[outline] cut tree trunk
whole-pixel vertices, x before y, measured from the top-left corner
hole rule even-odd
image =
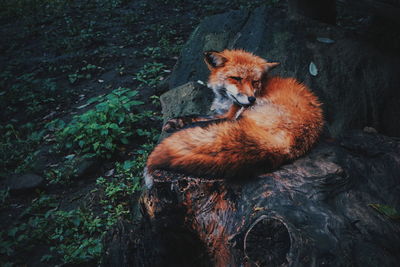
[[[113,262],[125,262],[121,266],[396,266],[400,260],[400,216],[395,210],[400,208],[400,140],[360,131],[347,134],[341,140],[323,140],[309,154],[273,172],[239,181],[190,177],[180,174],[162,171],[157,171],[147,179],[147,188],[143,193],[141,199],[143,218],[140,227],[133,228],[127,223],[108,235],[107,252],[103,262],[103,266],[111,266]]]

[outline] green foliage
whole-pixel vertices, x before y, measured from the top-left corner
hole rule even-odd
[[[145,47],[142,52],[143,55],[147,57],[154,58],[162,58],[163,55],[162,50],[160,47]]]
[[[400,213],[393,207],[387,205],[379,204],[369,204],[368,206],[372,207],[374,209],[380,213],[392,219],[396,220],[400,220]]]
[[[145,64],[141,70],[136,73],[135,79],[140,82],[146,85],[153,87],[157,86],[159,83],[163,78],[163,72],[166,68],[165,64],[154,62],[153,63],[149,63]]]
[[[69,124],[61,131],[56,135],[60,143],[65,143],[65,148],[80,153],[96,155],[96,156],[110,158],[113,153],[117,150],[118,146],[129,144],[131,139],[138,136],[132,129],[137,128],[143,120],[152,116],[152,112],[138,112],[135,108],[143,104],[143,102],[133,99],[139,92],[124,88],[118,88],[108,95],[89,99],[88,104],[99,102],[95,107],[80,115],[75,116]]]
[[[16,224],[5,231],[0,232],[0,253],[9,257],[14,257],[20,253],[31,249],[38,244],[46,244],[50,245],[50,254],[47,254],[42,257],[43,262],[50,260],[55,256],[60,256],[62,263],[79,263],[86,262],[99,257],[102,248],[101,243],[102,234],[105,230],[105,226],[100,218],[85,209],[76,209],[69,211],[58,210],[58,205],[56,200],[46,195],[42,195],[33,201],[31,206],[23,212],[23,216],[27,218],[27,223]]]
[[[42,139],[45,132],[44,130],[38,131],[34,131],[34,124],[28,123],[17,128],[17,127],[12,124],[7,124],[4,126],[0,125],[0,133],[2,133],[2,137],[0,141],[0,174],[4,171],[15,170],[18,172],[28,167],[32,160],[35,155],[35,150]]]
[[[136,157],[132,160],[127,160],[122,163],[115,163],[115,169],[110,170],[111,174],[107,177],[99,177],[97,180],[98,189],[101,193],[102,197],[100,203],[103,207],[104,213],[107,217],[107,225],[110,226],[114,225],[118,219],[123,218],[129,219],[131,215],[129,211],[131,205],[130,200],[133,194],[141,189],[141,181],[146,160],[148,155],[154,146],[153,144],[146,144],[136,151]]]
[[[49,169],[45,171],[45,176],[47,180],[48,181],[52,184],[66,184],[70,182],[71,182],[71,178],[75,176],[78,164],[81,162],[81,158],[76,159],[74,154],[70,154],[74,156],[75,157],[67,157],[71,155],[67,156],[65,161],[61,162],[59,166],[52,168]]]
[[[133,194],[141,190],[142,172],[148,155],[155,144],[145,144],[135,151],[133,159],[115,163],[115,167],[106,178],[100,176],[97,180],[96,187],[92,192],[100,195],[100,205],[102,212],[101,216],[96,216],[89,210],[85,208],[79,208],[66,211],[59,208],[58,200],[50,196],[43,194],[33,200],[31,204],[20,216],[25,222],[21,223],[17,220],[11,227],[0,232],[0,254],[5,255],[7,259],[15,258],[21,253],[31,250],[39,244],[47,244],[50,248],[47,254],[42,256],[42,262],[53,262],[59,260],[64,264],[77,264],[99,259],[102,248],[101,239],[106,230],[114,226],[117,221],[122,218],[127,219],[131,217],[130,208],[132,204],[130,200]],[[1,192],[0,196],[4,201],[8,196],[8,192]],[[6,263],[0,261],[1,265]]]
[[[0,105],[6,108],[5,113],[19,112],[23,112],[27,118],[31,118],[37,116],[45,110],[45,106],[53,105],[58,97],[59,93],[58,88],[54,80],[50,78],[37,78],[39,72],[26,73],[15,77],[6,71],[0,74],[0,88],[9,88],[1,92],[0,99]]]
[[[1,190],[0,191],[0,208],[2,208],[5,204],[9,196],[9,189],[3,189]]]
[[[81,68],[74,73],[72,73],[68,75],[68,79],[71,84],[74,84],[80,80],[85,79],[91,79],[93,73],[97,73],[99,70],[103,70],[104,69],[100,67],[92,64],[87,64],[87,65]]]
[[[101,238],[105,227],[101,219],[90,212],[82,209],[76,209],[78,210],[64,211],[56,211],[49,215],[52,222],[52,231],[48,237],[54,244],[49,250],[56,253],[61,254],[63,263],[79,263],[86,262],[99,257],[102,249]]]

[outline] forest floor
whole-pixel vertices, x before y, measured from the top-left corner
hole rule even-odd
[[[13,1],[1,0],[0,21],[1,25],[0,58],[0,165],[0,266],[12,266],[99,265],[102,251],[102,236],[121,219],[130,219],[137,215],[134,202],[141,189],[141,176],[146,157],[158,139],[161,122],[159,96],[168,89],[166,81],[179,55],[180,50],[192,31],[204,17],[234,9],[251,8],[267,1],[218,1],[144,0],[138,1],[116,0],[76,1],[54,0],[21,0]],[[33,188],[27,189],[27,175],[38,183]],[[272,4],[279,1],[268,1]]]

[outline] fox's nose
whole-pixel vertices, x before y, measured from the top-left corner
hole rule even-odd
[[[254,103],[256,100],[256,98],[252,96],[250,96],[249,98],[248,96],[248,100],[250,103]]]

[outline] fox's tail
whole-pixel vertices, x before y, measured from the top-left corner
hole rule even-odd
[[[161,142],[150,155],[147,162],[147,166],[150,173],[157,169],[172,170],[181,171],[187,174],[203,176],[226,177],[233,177],[252,176],[262,170],[268,170],[280,165],[289,157],[290,140],[284,139],[285,133],[272,133],[267,130],[261,130],[250,121],[242,119],[235,121],[227,121],[210,125],[204,128],[198,127],[186,129],[175,133]],[[248,134],[253,132],[256,134]]]

